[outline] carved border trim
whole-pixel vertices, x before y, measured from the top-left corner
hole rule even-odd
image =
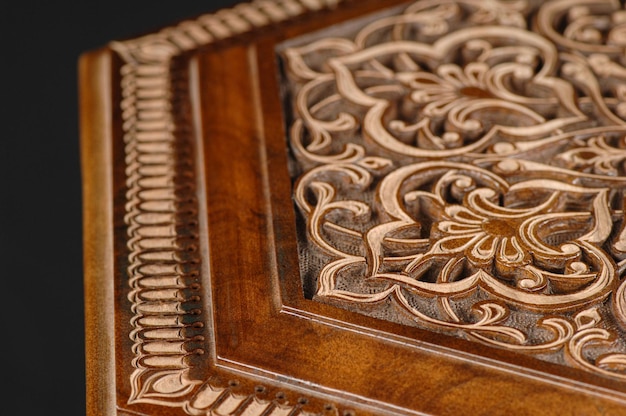
[[[202,342],[201,302],[198,283],[199,264],[191,254],[198,243],[198,234],[183,235],[179,230],[196,204],[193,195],[184,195],[184,189],[194,189],[193,176],[181,176],[177,131],[189,127],[178,124],[172,104],[174,84],[170,67],[173,58],[185,52],[313,11],[335,7],[344,0],[257,0],[217,11],[140,38],[111,43],[110,47],[120,55],[124,62],[121,71],[121,104],[126,162],[126,195],[125,218],[128,234],[129,264],[128,271],[133,330],[130,334],[134,356],[129,403],[147,403],[183,408],[186,413],[195,415],[216,412],[223,414],[243,413],[253,415],[269,413],[301,414],[300,404],[286,405],[277,400],[262,400],[257,397],[259,390],[242,396],[233,392],[234,385],[222,387],[213,382],[194,379],[190,373],[192,366],[187,358],[191,354],[205,354],[197,345]]]

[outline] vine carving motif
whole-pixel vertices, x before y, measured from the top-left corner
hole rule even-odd
[[[549,2],[449,0],[421,1],[378,17],[284,44],[278,51],[284,64],[285,99],[292,115],[288,137],[292,157],[293,197],[302,226],[299,230],[301,272],[308,297],[392,321],[427,328],[499,347],[532,354],[544,360],[578,367],[612,378],[626,380],[626,232],[624,213],[626,181],[626,7],[619,1],[558,0]]]

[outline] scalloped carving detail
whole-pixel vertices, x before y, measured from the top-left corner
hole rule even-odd
[[[135,329],[130,334],[133,346],[130,404],[147,403],[181,408],[190,415],[227,414],[306,414],[299,404],[277,399],[261,399],[257,392],[234,394],[231,387],[224,387],[192,378],[189,356],[206,353],[201,349],[207,335],[201,318],[199,267],[195,250],[199,242],[193,223],[197,210],[192,175],[186,175],[180,166],[194,166],[185,148],[187,139],[176,132],[181,126],[176,113],[184,110],[172,107],[172,99],[183,92],[173,90],[176,76],[169,68],[173,58],[188,51],[316,10],[335,7],[342,0],[259,0],[218,11],[144,37],[121,42],[112,42],[110,46],[121,56],[125,63],[121,69],[122,111],[126,161],[126,184],[128,188],[125,219],[128,235],[129,260],[128,275],[133,316],[131,323]]]

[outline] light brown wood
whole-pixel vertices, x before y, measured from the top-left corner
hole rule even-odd
[[[87,395],[86,408],[88,414],[115,414],[115,359],[113,335],[115,331],[113,317],[114,282],[112,232],[113,214],[111,160],[112,131],[111,64],[111,55],[109,51],[95,51],[82,57],[80,64],[81,152],[81,161],[83,190],[84,222],[85,303],[86,344],[87,357],[86,364]]]
[[[626,12],[622,3],[609,1],[483,2],[464,0],[442,2],[275,0],[240,4],[140,38],[113,42],[106,49],[86,54],[81,61],[82,130],[85,200],[88,414],[202,415],[207,414],[431,414],[435,415],[564,414],[617,415],[626,413],[626,314],[624,190],[626,186]]]

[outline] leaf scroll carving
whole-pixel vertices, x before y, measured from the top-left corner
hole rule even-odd
[[[285,98],[293,116],[289,123],[289,143],[293,160],[293,198],[303,226],[299,231],[300,261],[306,296],[383,319],[424,328],[536,356],[547,361],[579,367],[611,378],[626,379],[626,236],[624,216],[626,176],[626,10],[623,3],[612,1],[456,1],[419,1],[375,19],[368,19],[284,45],[278,50],[284,64]]]

